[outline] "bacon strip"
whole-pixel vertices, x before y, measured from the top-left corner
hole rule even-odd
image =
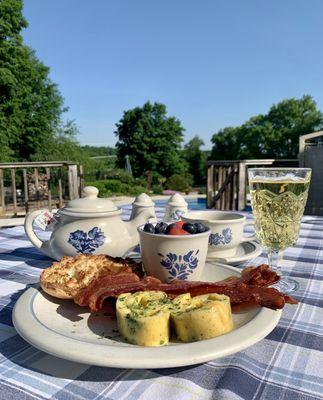
[[[224,294],[230,297],[232,306],[246,302],[253,301],[261,306],[273,309],[279,309],[283,308],[286,302],[296,303],[295,301],[284,295],[276,289],[272,288],[253,286],[240,283],[236,285],[231,285],[203,282],[188,282],[182,283],[178,282],[170,284],[162,283],[148,282],[144,279],[135,283],[126,283],[114,286],[100,292],[100,294],[93,294],[89,299],[89,305],[92,312],[100,310],[102,308],[104,300],[109,297],[116,297],[122,293],[149,290],[158,290],[166,292],[172,299],[180,294],[189,292],[192,297],[203,294],[212,293]]]
[[[266,265],[264,264],[257,267],[250,267],[243,270],[240,277],[230,277],[222,281],[216,282],[199,282],[174,280],[171,284],[163,283],[155,277],[146,277],[141,279],[134,273],[122,273],[112,276],[107,276],[92,282],[90,286],[78,293],[74,300],[78,304],[82,306],[88,305],[92,312],[102,309],[105,299],[112,297],[116,297],[123,293],[150,290],[158,290],[166,292],[169,297],[175,297],[180,294],[189,292],[192,297],[203,294],[212,293],[224,294],[230,297],[231,305],[238,305],[244,303],[252,302],[265,307],[273,309],[280,309],[284,307],[285,303],[297,303],[294,299],[281,293],[276,289],[266,287],[275,283],[279,280],[279,276]]]
[[[98,279],[94,280],[85,288],[79,291],[74,298],[75,303],[81,306],[85,306],[89,305],[89,299],[94,295],[99,297],[100,295],[105,293],[109,289],[114,287],[118,287],[123,284],[133,285],[135,283],[139,282],[140,280],[139,276],[134,273],[130,272],[123,272],[113,275],[106,275]]]

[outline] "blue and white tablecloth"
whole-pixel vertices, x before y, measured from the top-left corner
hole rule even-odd
[[[304,217],[300,237],[295,247],[287,249],[284,258],[284,270],[300,282],[300,289],[295,296],[300,301],[297,306],[287,305],[284,309],[278,326],[262,341],[239,353],[200,365],[178,368],[154,370],[136,370],[95,367],[66,361],[41,352],[24,341],[16,332],[12,323],[12,309],[17,299],[29,285],[38,282],[41,270],[51,264],[51,260],[36,250],[26,238],[23,227],[0,229],[0,400],[41,399],[78,400],[83,399],[113,399],[117,400],[128,399],[155,400],[206,399],[259,399],[290,400],[323,399],[323,314],[322,310],[323,250],[323,218]],[[263,254],[254,263],[260,263],[266,261]]]

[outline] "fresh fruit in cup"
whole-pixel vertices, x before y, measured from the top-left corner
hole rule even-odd
[[[154,233],[159,234],[165,234],[168,227],[168,225],[164,222],[158,222],[155,226]]]
[[[166,232],[167,235],[188,235],[189,233],[181,228],[182,224],[177,223],[173,223],[173,224],[168,225]]]
[[[177,221],[179,222],[169,224],[169,225],[164,222],[158,222],[155,226],[150,223],[146,223],[143,229],[145,232],[158,234],[175,235],[181,235],[196,234],[206,232],[209,228],[204,225],[200,223],[188,223],[181,221]]]
[[[146,232],[151,233],[155,233],[155,229],[154,225],[150,223],[146,223],[144,226],[143,230]]]

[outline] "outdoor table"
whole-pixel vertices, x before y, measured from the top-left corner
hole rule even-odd
[[[12,310],[16,301],[28,286],[38,282],[41,270],[53,262],[33,247],[26,237],[22,226],[0,229],[0,399],[55,399],[68,400],[91,399],[139,399],[143,400],[200,399],[282,399],[287,400],[323,398],[322,313],[323,248],[323,218],[315,217],[304,217],[298,242],[295,246],[286,250],[284,257],[284,271],[299,281],[301,287],[294,296],[299,301],[299,305],[286,305],[278,326],[263,340],[241,352],[203,364],[180,368],[143,370],[106,368],[80,364],[57,358],[36,349],[21,338],[14,329],[12,322]],[[266,262],[265,253],[248,265]]]

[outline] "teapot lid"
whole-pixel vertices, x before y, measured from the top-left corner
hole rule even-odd
[[[77,215],[82,216],[81,213],[91,214],[100,213],[100,214],[112,212],[118,210],[118,208],[112,201],[105,198],[97,198],[99,191],[96,187],[92,186],[86,186],[83,190],[83,197],[69,201],[67,205],[59,211],[60,214],[71,215]]]

